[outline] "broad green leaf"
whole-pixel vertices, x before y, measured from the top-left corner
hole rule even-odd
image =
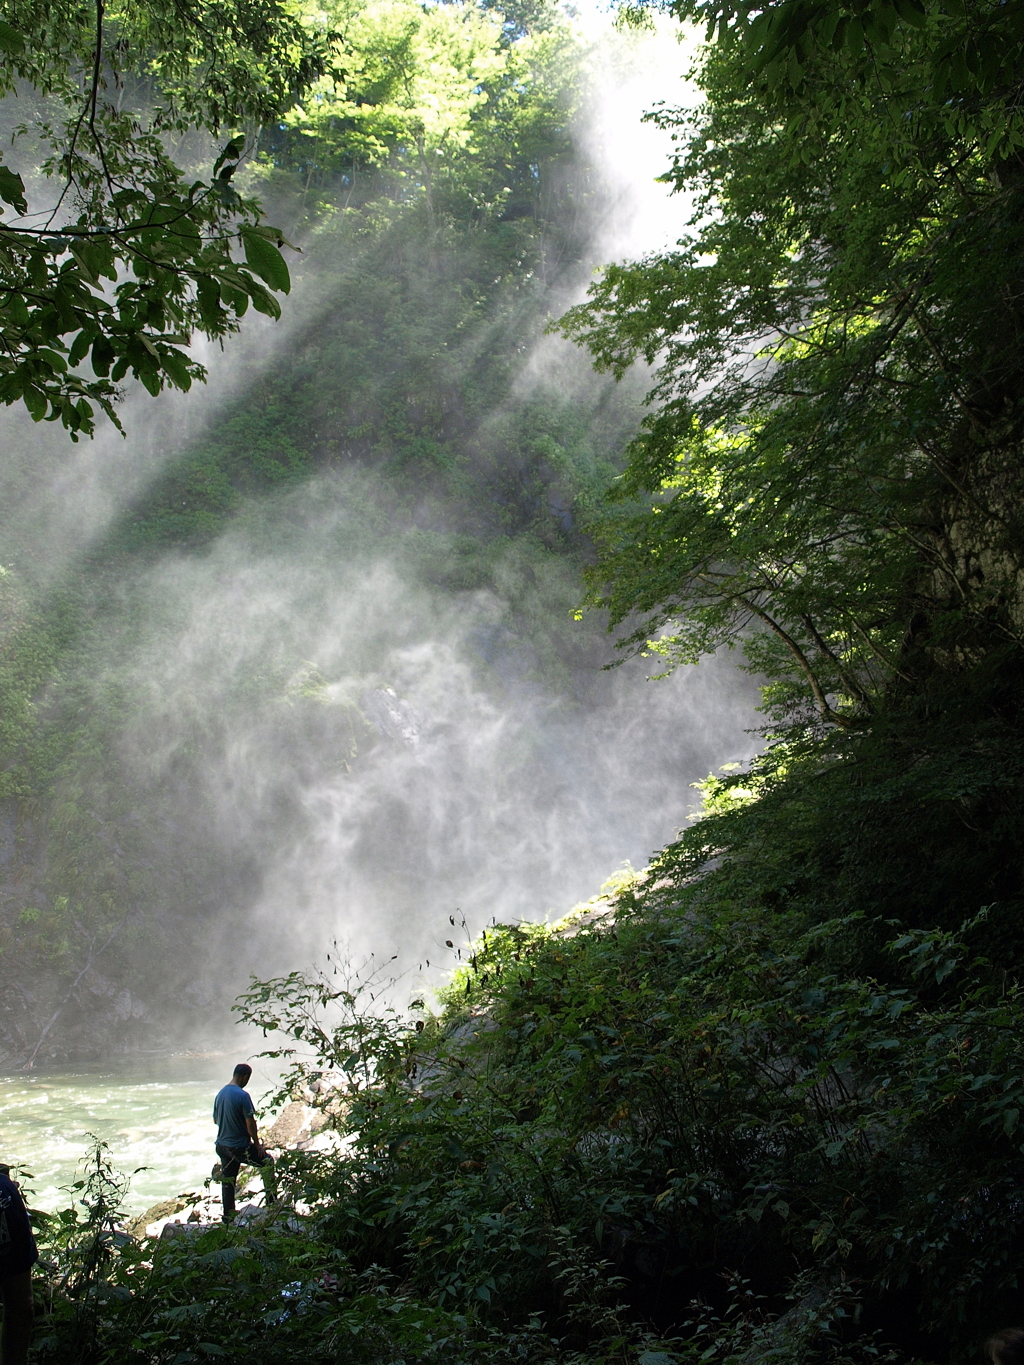
[[[46,347],[40,347],[35,352],[35,356],[46,363],[54,370],[60,373],[66,372],[68,366],[67,361],[64,356]]]
[[[277,300],[254,279],[249,286],[249,295],[256,310],[265,315],[276,319],[280,317],[281,309]]]
[[[244,136],[236,136],[226,145],[214,163],[213,174],[216,178],[223,168],[227,168],[226,175],[222,178],[227,178],[234,169],[233,163],[237,163],[244,149]]]
[[[20,33],[5,21],[0,20],[0,49],[14,55],[19,55],[24,51],[25,45],[24,39]]]
[[[95,333],[83,329],[76,338],[71,348],[68,359],[69,363],[72,367],[77,366],[86,356],[95,337]]]
[[[221,296],[221,288],[216,279],[204,275],[198,277],[196,281],[196,294],[203,326],[210,330],[215,329],[219,324],[223,315],[220,304]]]
[[[28,261],[29,276],[34,287],[39,290],[45,288],[49,277],[47,257],[41,249],[33,249],[30,254]]]
[[[13,322],[18,326],[23,327],[29,324],[30,316],[28,307],[24,295],[19,292],[11,292],[7,305]]]
[[[169,348],[161,348],[160,357],[164,370],[176,388],[186,392],[192,387],[192,377],[189,371],[187,357],[177,350]]]
[[[924,27],[926,22],[926,15],[924,7],[916,0],[895,0],[895,7],[901,19],[919,29]]]
[[[114,349],[106,337],[99,335],[93,340],[91,355],[91,363],[94,373],[99,377],[105,377],[109,374],[111,365],[114,363],[115,357]]]
[[[249,303],[249,294],[236,286],[225,282],[221,286],[222,297],[227,305],[232,308],[238,318],[246,313]],[[245,276],[238,276],[244,280]]]
[[[39,422],[45,417],[48,405],[44,392],[34,385],[30,384],[24,388],[23,400],[34,422]]]
[[[0,164],[0,199],[9,204],[20,214],[26,213],[27,208],[24,183],[21,176],[12,171],[6,166]]]
[[[71,248],[71,253],[81,272],[87,283],[94,286],[98,284],[98,277],[94,272],[81,249],[73,245]]]
[[[288,294],[290,290],[290,277],[287,264],[278,248],[260,234],[243,228],[241,233],[247,265],[274,290]]]

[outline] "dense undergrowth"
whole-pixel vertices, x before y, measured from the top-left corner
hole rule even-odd
[[[931,923],[895,896],[858,911],[843,906],[843,892],[867,906],[864,888],[836,862],[831,898],[813,865],[840,810],[832,768],[789,755],[788,769],[709,783],[706,816],[640,875],[622,874],[601,898],[555,925],[498,926],[456,952],[464,959],[433,1010],[413,1000],[411,1016],[379,1008],[379,982],[348,980],[335,967],[254,984],[237,1007],[289,1065],[278,1100],[301,1089],[347,1140],[340,1154],[286,1153],[281,1162],[286,1205],[274,1222],[139,1246],[117,1234],[108,1209],[104,1262],[76,1286],[95,1227],[60,1225],[51,1252],[63,1278],[41,1337],[41,1359],[188,1361],[224,1353],[260,1361],[535,1360],[852,1362],[968,1359],[989,1330],[1015,1313],[1021,1246],[1016,1210],[1022,1170],[1021,996],[1005,952],[1017,936],[1014,904],[955,892]],[[885,820],[888,792],[875,793],[872,844],[877,867],[903,839]]]
[[[596,900],[554,925],[499,926],[452,951],[456,970],[434,1007],[413,999],[408,1013],[380,1008],[380,981],[347,977],[338,965],[254,984],[237,1006],[287,1068],[277,1102],[302,1092],[346,1140],[340,1154],[286,1153],[280,1163],[285,1202],[277,1218],[241,1231],[220,1228],[142,1246],[119,1234],[116,1210],[85,1191],[91,1220],[51,1224],[49,1314],[40,1330],[40,1359],[189,1361],[224,1354],[258,1361],[547,1360],[635,1363],[969,1361],[995,1326],[1015,1318],[1019,1299],[1022,1073],[1018,903],[984,869],[1011,879],[1020,853],[1013,776],[978,761],[978,736],[930,762],[920,749],[900,773],[880,739],[777,749],[753,768],[705,783],[705,815],[641,874],[620,874]],[[1004,811],[986,838],[962,818],[966,803]],[[101,1261],[87,1259],[100,1232]]]

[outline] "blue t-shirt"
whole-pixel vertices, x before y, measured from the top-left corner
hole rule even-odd
[[[27,1211],[20,1193],[5,1171],[0,1171],[0,1281],[25,1273],[39,1258]]]
[[[245,1121],[255,1115],[254,1105],[250,1096],[243,1088],[230,1082],[218,1092],[214,1100],[213,1119],[218,1125],[216,1145],[239,1148],[248,1146],[251,1140]]]

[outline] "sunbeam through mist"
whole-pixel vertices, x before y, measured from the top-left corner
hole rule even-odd
[[[615,653],[597,618],[574,619],[588,547],[582,529],[640,418],[640,382],[612,385],[543,324],[583,295],[596,265],[664,245],[688,213],[657,181],[671,148],[640,115],[655,102],[684,100],[676,40],[662,30],[592,46],[573,115],[546,152],[498,192],[489,227],[438,227],[435,184],[419,202],[380,172],[359,212],[350,205],[356,171],[342,177],[343,203],[302,226],[295,292],[279,325],[260,319],[203,359],[211,375],[206,390],[124,402],[125,442],[111,430],[75,448],[8,414],[3,528],[9,620],[39,658],[18,696],[45,783],[15,757],[4,810],[5,914],[20,926],[38,983],[6,1021],[8,1055],[25,1057],[56,1004],[42,1057],[134,1047],[156,1027],[165,1043],[216,1035],[247,975],[301,967],[335,937],[357,953],[399,954],[399,971],[437,965],[438,933],[456,909],[469,926],[562,914],[626,861],[639,865],[683,824],[696,801],[690,785],[721,764],[749,756],[754,689],[725,657],[653,684],[641,660],[607,672]],[[267,190],[289,209],[288,189],[270,179]],[[67,973],[81,984],[60,1004]]]

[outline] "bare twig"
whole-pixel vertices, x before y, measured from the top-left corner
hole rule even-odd
[[[36,1057],[45,1039],[71,999],[80,981],[96,960],[114,940],[134,913],[134,910],[129,912],[115,928],[100,948],[94,950],[91,946],[87,962],[78,974],[58,1007],[44,1028],[31,1055],[20,1069],[25,1070],[32,1069]]]

